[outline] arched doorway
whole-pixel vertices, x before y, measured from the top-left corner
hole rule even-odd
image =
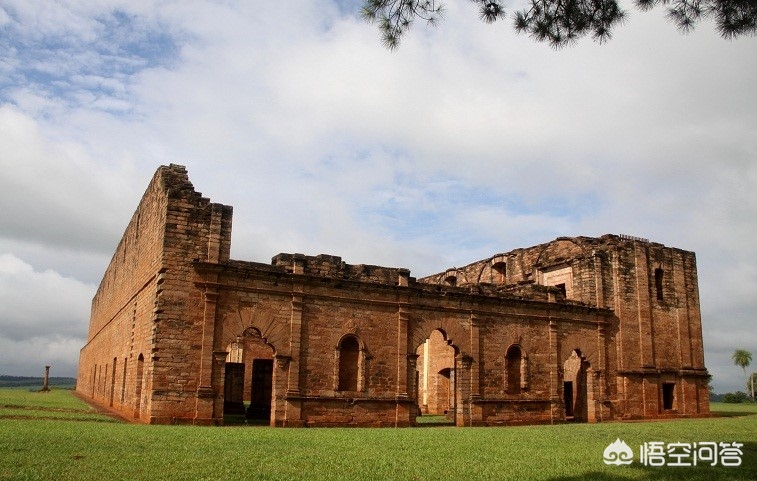
[[[233,422],[234,418],[241,418],[248,420],[269,421],[271,416],[274,351],[272,347],[266,343],[256,328],[248,328],[226,347],[228,353],[225,364],[224,387],[224,412],[225,422]]]
[[[458,400],[457,391],[457,362],[456,357],[459,351],[447,338],[446,333],[439,329],[435,329],[429,336],[416,350],[417,357],[416,366],[416,402],[422,416],[434,417],[439,423],[456,423],[456,416]]]
[[[563,362],[563,397],[565,408],[565,417],[567,421],[582,422],[588,422],[588,382],[587,372],[590,367],[589,363],[578,349],[574,349],[569,357]]]

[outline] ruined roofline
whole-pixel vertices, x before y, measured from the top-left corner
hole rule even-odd
[[[122,233],[118,243],[104,272],[95,295],[93,301],[98,298],[98,294],[104,289],[108,279],[108,275],[118,263],[118,259],[125,257],[125,251],[129,242],[136,239],[138,235],[141,213],[144,208],[145,201],[149,196],[152,190],[158,185],[163,192],[168,192],[166,176],[172,176],[172,180],[187,184],[194,190],[190,181],[185,166],[174,164],[170,164],[167,166],[163,165],[159,166],[154,173],[139,199],[137,206]]]
[[[298,253],[280,253],[273,257],[270,264],[265,264],[252,261],[230,260],[224,264],[237,268],[246,269],[250,268],[273,273],[304,275],[313,277],[366,282],[392,286],[406,286],[416,280],[410,277],[410,270],[405,268],[399,268],[365,264],[347,264],[338,256],[323,254],[308,256]]]
[[[146,187],[140,198],[136,208],[132,214],[121,236],[105,271],[106,274],[111,266],[115,264],[119,256],[123,256],[123,251],[126,247],[126,243],[131,240],[130,234],[138,229],[141,212],[144,208],[144,201],[150,196],[150,192],[157,186],[165,193],[175,196],[180,193],[189,194],[200,201],[209,203],[210,199],[202,197],[202,193],[197,192],[189,179],[189,175],[185,166],[177,164],[169,164],[158,167]],[[101,290],[106,276],[104,275],[99,284],[97,291]]]
[[[623,244],[636,243],[640,243],[683,252],[693,252],[678,248],[672,247],[668,247],[661,243],[653,242],[648,239],[624,234],[612,234],[608,233],[598,237],[582,236],[568,237],[570,236],[561,236],[547,242],[526,247],[522,247],[503,252],[497,253],[487,258],[480,259],[461,266],[452,266],[444,270],[419,278],[418,281],[424,283],[429,282],[434,283],[439,276],[451,271],[464,271],[469,268],[473,267],[482,263],[488,263],[500,257],[506,257],[516,255],[528,250],[542,250],[547,248],[551,244],[558,241],[571,241],[583,247],[588,250],[608,246],[616,247]]]
[[[487,298],[491,301],[518,302],[533,304],[549,303],[563,308],[597,311],[605,311],[606,309],[581,302],[562,298],[558,288],[551,286],[547,286],[526,282],[519,283],[516,289],[489,284],[482,284],[455,286],[419,282],[413,277],[402,279],[404,272],[409,274],[409,270],[400,268],[383,268],[379,266],[351,265],[342,262],[341,265],[353,268],[352,275],[325,275],[318,272],[308,271],[296,273],[285,264],[270,264],[232,259],[221,263],[197,261],[193,262],[194,269],[202,275],[208,274],[238,276],[245,278],[256,277],[263,278],[275,276],[278,282],[288,278],[290,282],[304,282],[297,277],[309,278],[311,283],[326,280],[334,282],[333,287],[348,290],[370,285],[380,289],[408,289],[418,295],[441,296],[450,299],[470,300]],[[383,280],[356,275],[355,272],[361,273],[362,268],[386,269],[398,273],[398,277],[388,277]],[[281,253],[273,259],[293,257],[299,259],[308,258],[312,260],[324,259],[337,260],[341,257],[322,254],[315,256],[306,256],[302,254],[287,254]]]
[[[217,205],[222,209],[231,209],[230,206],[212,203],[209,198],[203,197],[201,192],[196,191],[189,177],[188,172],[185,166],[171,163],[157,168],[139,199],[137,206],[122,233],[118,243],[104,272],[92,301],[93,305],[108,287],[112,277],[118,275],[118,271],[123,270],[126,258],[137,256],[136,251],[140,252],[139,257],[144,257],[143,251],[145,247],[142,243],[164,242],[165,236],[165,230],[154,233],[160,236],[146,241],[142,232],[145,217],[156,214],[162,216],[167,215],[167,211],[158,213],[158,209],[151,202],[156,192],[168,199],[185,199],[197,206]],[[162,263],[162,252],[153,260],[156,267]],[[139,261],[131,259],[129,264],[134,264]]]

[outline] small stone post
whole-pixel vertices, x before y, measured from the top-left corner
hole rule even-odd
[[[45,373],[44,377],[43,386],[41,390],[41,392],[48,392],[50,391],[49,384],[49,375],[50,367],[52,367],[48,365],[46,366],[45,367]]]

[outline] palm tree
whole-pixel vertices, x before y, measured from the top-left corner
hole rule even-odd
[[[735,365],[741,367],[744,372],[745,378],[745,382],[747,390],[749,390],[749,385],[748,378],[746,373],[746,369],[750,364],[752,360],[752,354],[748,351],[741,349],[736,349],[732,355],[732,359]],[[754,403],[754,387],[752,384],[751,398]]]

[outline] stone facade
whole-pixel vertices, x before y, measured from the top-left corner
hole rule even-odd
[[[130,222],[93,300],[88,343],[81,349],[77,390],[97,402],[144,423],[222,424],[225,415],[242,414],[280,426],[412,426],[422,414],[444,414],[458,426],[564,422],[708,415],[707,371],[704,364],[695,254],[637,238],[618,236],[560,238],[546,244],[513,251],[416,280],[407,269],[345,264],[339,257],[326,255],[279,254],[268,264],[230,260],[232,207],[210,202],[195,191],[183,166],[159,167]]]

